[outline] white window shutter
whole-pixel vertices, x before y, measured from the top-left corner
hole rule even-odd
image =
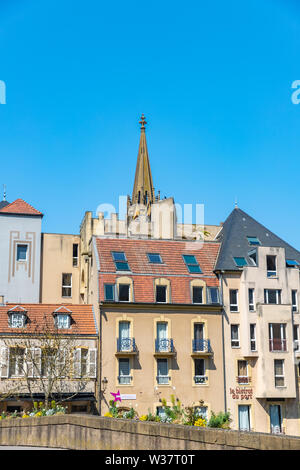
[[[8,377],[9,369],[9,349],[6,347],[2,347],[1,350],[1,377],[6,378]]]
[[[73,367],[74,373],[74,377],[77,378],[81,377],[81,348],[77,348],[74,350]]]
[[[36,377],[40,377],[41,375],[41,348],[32,348],[33,350],[33,376]]]
[[[33,376],[33,362],[34,352],[34,348],[26,348],[25,352],[26,362],[26,373],[28,378],[32,378]]]
[[[89,351],[89,368],[88,373],[89,377],[94,378],[96,378],[97,364],[97,349],[95,348],[90,348]]]

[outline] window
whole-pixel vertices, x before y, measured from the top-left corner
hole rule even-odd
[[[288,259],[286,261],[286,266],[289,267],[295,267],[299,265],[299,264],[296,260],[292,260]]]
[[[238,405],[238,412],[239,426],[239,430],[242,431],[250,431],[250,405]]]
[[[195,384],[202,384],[206,382],[205,369],[205,361],[202,357],[201,359],[194,359],[194,380]]]
[[[130,285],[128,284],[119,284],[119,296],[118,300],[121,301],[129,302],[130,298],[129,299]]]
[[[156,328],[157,332],[156,343],[156,352],[169,352],[172,347],[172,342],[168,337],[168,323],[166,322],[157,322]]]
[[[208,302],[211,303],[219,303],[219,291],[217,287],[208,287],[207,291],[208,297]]]
[[[256,343],[256,324],[250,324],[250,349],[251,351],[255,351],[257,350]]]
[[[253,311],[255,310],[254,297],[254,288],[250,288],[249,287],[248,292],[249,311]]]
[[[274,362],[274,373],[275,383],[275,387],[280,387],[284,386],[284,360],[280,359],[275,359]]]
[[[252,265],[255,266],[257,266],[257,251],[255,250],[250,250],[252,251],[248,252],[248,256]]]
[[[240,347],[239,336],[239,325],[235,324],[232,324],[231,327],[231,346],[232,348],[236,348]]]
[[[16,312],[10,314],[10,327],[15,328],[23,328],[25,325],[25,318],[26,318],[24,313]]]
[[[194,255],[182,255],[185,263],[190,273],[200,273],[202,272],[200,267]]]
[[[192,289],[192,295],[193,303],[202,304],[203,302],[203,287],[197,286],[193,286]]]
[[[160,254],[156,253],[147,253],[148,259],[150,263],[159,264],[163,263],[162,262],[162,260]]]
[[[270,421],[271,433],[274,434],[280,434],[282,431],[282,421],[281,406],[279,405],[270,405],[269,411],[270,417]]]
[[[56,349],[47,347],[42,349],[41,354],[41,375],[44,377],[55,377],[58,371],[57,364],[56,366],[57,362],[58,351]]]
[[[24,374],[24,366],[25,350],[24,348],[14,347],[10,347],[9,350],[9,375],[10,377],[15,376],[23,376]]]
[[[112,252],[112,256],[115,263],[116,270],[119,271],[130,271],[129,265],[128,263],[124,252]]]
[[[169,382],[169,376],[168,359],[166,358],[160,358],[158,359],[157,360],[157,383],[161,385],[168,384]]]
[[[293,333],[294,347],[294,351],[299,351],[299,325],[293,325]]]
[[[72,274],[70,273],[63,273],[62,276],[62,297],[72,297]]]
[[[156,285],[156,302],[166,303],[167,299],[167,295],[166,297],[167,291],[167,286],[165,285]]]
[[[230,303],[230,311],[233,312],[237,312],[238,310],[238,290],[234,289],[230,289],[229,291]]]
[[[292,303],[292,310],[293,312],[297,312],[298,310],[297,294],[297,290],[293,290],[291,291]]]
[[[119,358],[119,372],[118,381],[120,385],[127,385],[131,383],[130,368],[130,359],[128,358]]]
[[[70,320],[70,315],[68,314],[57,314],[56,317],[56,327],[59,329],[66,329],[70,328],[71,321]]]
[[[115,301],[115,285],[113,284],[104,284],[104,292],[105,300],[108,301]]]
[[[28,245],[22,244],[18,244],[17,247],[17,261],[26,261],[27,259],[27,255]]]
[[[237,382],[241,384],[247,383],[246,384],[250,383],[249,382],[248,371],[248,364],[246,360],[238,360],[238,373]]]
[[[249,245],[259,245],[261,244],[258,238],[256,237],[248,236],[247,238]]]
[[[77,267],[78,265],[78,244],[73,244],[73,267]]]
[[[270,323],[269,326],[269,350],[272,351],[286,351],[286,324],[280,323]]]
[[[233,258],[236,265],[236,266],[241,267],[248,265],[248,264],[245,258],[243,257],[235,257]]]
[[[88,376],[91,378],[96,378],[97,366],[97,349],[93,348],[88,348],[82,347],[84,348],[76,348],[74,351],[74,373],[75,377],[79,378]]]
[[[266,256],[267,270],[267,277],[272,277],[276,276],[277,273],[276,268],[276,256],[272,255],[268,255]]]
[[[119,338],[118,351],[128,351],[131,349],[130,334],[130,322],[128,321],[120,321],[119,324]]]
[[[281,304],[281,290],[275,289],[265,289],[264,292],[264,300],[266,304]]]

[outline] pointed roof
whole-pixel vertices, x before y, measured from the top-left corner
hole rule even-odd
[[[240,270],[235,263],[233,257],[245,257],[249,265],[251,264],[248,254],[254,247],[249,245],[247,237],[257,237],[261,246],[270,247],[281,247],[285,249],[285,253],[286,259],[292,259],[300,262],[300,252],[287,243],[236,206],[224,223],[217,240],[221,242],[221,246],[220,251],[216,265],[214,270]]]
[[[23,200],[21,199],[16,199],[16,200],[9,204],[0,207],[0,214],[4,213],[6,214],[27,215],[39,216],[43,216],[43,214],[39,211]]]
[[[146,204],[150,201],[152,204],[154,201],[154,191],[151,171],[148,153],[145,131],[145,125],[146,123],[145,116],[142,114],[140,122],[141,126],[141,132],[140,139],[134,184],[132,196],[132,204],[138,203],[142,203]]]

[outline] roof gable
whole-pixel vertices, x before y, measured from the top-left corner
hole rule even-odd
[[[16,199],[15,201],[0,208],[0,214],[3,213],[7,214],[28,215],[39,216],[43,216],[43,214],[39,211],[23,200],[21,199]]]

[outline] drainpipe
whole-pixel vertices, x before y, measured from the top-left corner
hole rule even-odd
[[[102,413],[102,311],[100,303],[99,306],[100,321],[99,332],[99,380],[99,414],[101,417]]]
[[[220,286],[221,290],[220,294],[222,306],[223,306],[222,311],[222,344],[223,370],[223,374],[224,394],[224,411],[227,412],[227,404],[226,385],[226,372],[225,363],[226,365],[225,356],[225,344],[224,323],[224,313],[225,313],[224,309],[223,296],[223,280],[222,271],[220,274]]]

